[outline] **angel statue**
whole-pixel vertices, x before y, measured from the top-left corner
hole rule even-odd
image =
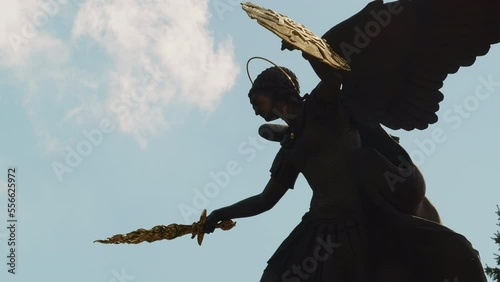
[[[422,176],[405,151],[380,125],[403,130],[424,129],[438,120],[436,113],[444,96],[439,90],[448,74],[456,72],[460,67],[472,65],[476,57],[487,53],[491,45],[500,41],[500,0],[401,0],[394,2],[373,1],[357,14],[330,29],[322,37],[338,56],[331,63],[319,59],[306,49],[302,52],[321,81],[309,94],[300,95],[298,79],[290,69],[277,66],[266,69],[256,77],[248,94],[255,113],[268,121],[282,119],[288,126],[264,125],[259,129],[263,136],[282,143],[271,167],[269,181],[261,193],[226,207],[215,210],[207,217],[203,231],[210,234],[220,221],[253,216],[271,209],[294,184],[299,174],[303,174],[313,192],[309,211],[271,257],[262,275],[261,282],[281,281],[392,282],[438,282],[449,281],[486,282],[479,255],[466,238],[440,224],[439,215],[425,196],[425,184]],[[282,42],[282,49],[295,49],[294,42],[305,39],[295,32]],[[387,174],[398,175],[397,181],[388,181]],[[374,19],[379,19],[384,25],[373,26]]]

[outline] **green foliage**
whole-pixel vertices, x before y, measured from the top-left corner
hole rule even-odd
[[[490,277],[496,282],[500,282],[500,268],[496,267],[494,268],[486,266],[485,270],[486,274]],[[492,238],[499,247],[499,251],[500,249],[500,232],[498,231],[497,231],[494,238]],[[500,266],[500,256],[499,254],[495,254],[495,258],[496,260],[497,266]],[[500,226],[500,209],[497,205],[497,214],[499,217],[499,223],[496,225]]]

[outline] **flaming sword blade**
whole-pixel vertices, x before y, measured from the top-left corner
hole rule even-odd
[[[152,242],[162,240],[171,240],[191,233],[192,238],[197,237],[198,244],[201,245],[204,237],[203,227],[206,221],[206,211],[205,209],[200,217],[200,221],[196,222],[191,225],[171,224],[167,226],[163,225],[158,225],[149,230],[143,229],[143,228],[124,234],[118,234],[103,240],[95,240],[94,243],[111,244],[136,244],[144,242]],[[224,230],[228,230],[234,227],[236,222],[228,220],[217,224],[216,227]]]

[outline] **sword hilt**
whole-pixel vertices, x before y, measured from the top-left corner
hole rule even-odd
[[[206,215],[207,212],[205,208],[201,213],[200,220],[197,222],[193,223],[192,228],[192,236],[191,238],[197,237],[198,244],[201,246],[204,236],[204,228],[206,221],[207,216]],[[219,228],[225,231],[228,230],[232,229],[236,224],[237,223],[231,220],[226,220],[216,224],[215,228]]]

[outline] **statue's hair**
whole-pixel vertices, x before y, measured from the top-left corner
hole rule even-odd
[[[298,79],[294,73],[290,69],[283,67],[279,67],[274,66],[264,70],[258,75],[253,83],[252,87],[249,92],[248,96],[251,96],[255,91],[264,89],[271,90],[275,93],[275,97],[279,97],[294,96],[300,99],[302,99],[299,93],[300,89]],[[282,72],[285,71],[291,79],[292,81]]]

